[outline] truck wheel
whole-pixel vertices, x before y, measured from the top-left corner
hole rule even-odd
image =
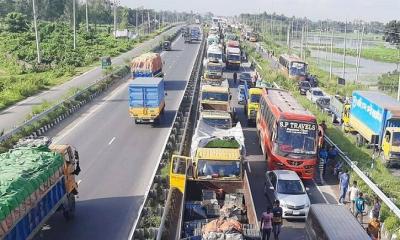
[[[66,202],[63,209],[63,214],[66,220],[70,220],[70,219],[74,218],[75,212],[75,196],[72,194],[68,194],[67,197]]]
[[[337,119],[336,120],[336,115],[334,114],[332,114],[332,123],[336,123]]]

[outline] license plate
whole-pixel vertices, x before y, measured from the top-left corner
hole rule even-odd
[[[300,212],[298,211],[293,211],[293,213],[291,214],[296,215],[300,215]]]

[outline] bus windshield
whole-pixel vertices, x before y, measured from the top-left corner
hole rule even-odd
[[[290,71],[290,75],[301,76],[307,75],[306,74],[306,64],[303,62],[291,62]]]
[[[198,162],[197,170],[197,174],[199,178],[234,178],[239,179],[240,177],[241,169],[241,165],[240,161],[236,161],[232,160],[233,161],[225,160],[208,160],[200,159]]]
[[[227,129],[231,128],[231,120],[229,119],[225,119],[207,118],[203,118],[203,120],[206,124],[211,126],[214,127],[221,129]]]
[[[236,61],[240,61],[241,60],[241,56],[240,55],[236,55],[228,54],[227,57],[228,60]]]
[[[278,126],[276,142],[278,146],[279,151],[284,153],[305,154],[316,154],[316,131],[317,127],[315,123],[302,122],[290,121],[283,120],[278,123]]]
[[[229,100],[229,96],[228,93],[209,92],[203,92],[202,95],[202,100],[206,100],[223,101],[227,101]]]

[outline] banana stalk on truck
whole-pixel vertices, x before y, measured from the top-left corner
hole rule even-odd
[[[69,219],[74,216],[75,206],[75,197],[78,193],[78,186],[74,176],[80,173],[79,160],[79,154],[72,146],[64,144],[56,145],[50,145],[50,139],[44,137],[37,139],[22,139],[15,148],[5,153],[0,154],[0,239],[9,240],[20,240],[31,239],[38,233],[49,218],[57,211],[61,211],[65,218]]]

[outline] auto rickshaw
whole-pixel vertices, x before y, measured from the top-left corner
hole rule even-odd
[[[171,42],[169,41],[164,41],[163,46],[163,50],[167,51],[171,50]]]

